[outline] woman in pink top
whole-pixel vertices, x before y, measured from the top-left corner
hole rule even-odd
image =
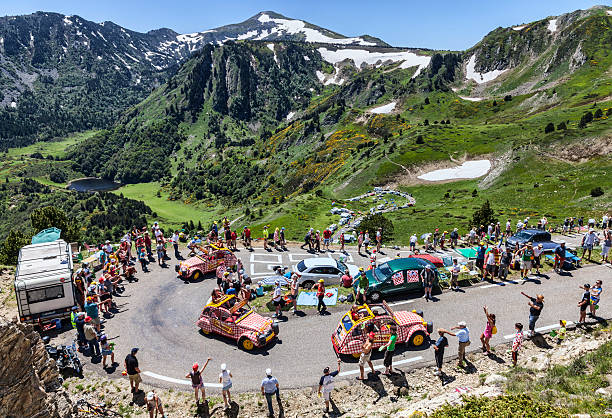
[[[493,334],[493,331],[495,327],[495,323],[496,319],[495,314],[490,314],[486,305],[483,307],[487,320],[484,332],[481,334],[480,339],[482,344],[482,348],[483,352],[486,352],[488,356],[490,353],[490,347],[489,342]]]

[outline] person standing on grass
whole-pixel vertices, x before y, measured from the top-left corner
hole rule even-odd
[[[275,314],[272,316],[275,317],[282,318],[282,291],[281,286],[279,280],[275,280],[275,287],[272,296],[272,300],[273,304],[275,307]]]
[[[523,340],[523,327],[522,323],[515,323],[515,328],[516,332],[513,341],[511,350],[512,356],[513,366],[516,367],[518,358],[518,354],[522,346]]]
[[[533,243],[529,242],[524,246],[516,251],[515,255],[520,256],[521,278],[526,279],[529,275],[533,265],[534,254],[532,244]]]
[[[232,387],[232,376],[231,372],[227,368],[226,364],[224,362],[221,366],[221,372],[219,375],[219,383],[222,384],[222,392],[224,403],[226,409],[230,407],[231,401],[231,395],[230,390]]]
[[[538,244],[537,246],[533,248],[533,257],[534,257],[533,261],[533,265],[536,269],[536,275],[540,276],[541,258],[541,257],[544,251],[543,249],[543,245],[542,244]]]
[[[506,228],[505,233],[506,237],[510,237],[512,234],[512,226],[511,219],[508,219],[506,223]]]
[[[451,249],[454,249],[458,244],[458,237],[459,239],[458,229],[456,228],[454,228],[452,232],[451,230],[450,237],[450,243]]]
[[[590,296],[590,311],[589,315],[592,317],[596,317],[596,308],[597,310],[600,299],[601,294],[603,290],[602,287],[602,280],[597,280],[590,290],[591,295]]]
[[[139,364],[136,355],[139,349],[137,348],[132,348],[131,353],[127,355],[124,361],[125,370],[129,378],[131,389],[131,393],[139,393],[139,385],[142,381],[140,374]]]
[[[199,405],[199,391],[202,395],[202,401],[206,403],[206,398],[205,389],[203,381],[202,374],[211,360],[210,356],[200,371],[199,366],[197,362],[193,364],[192,369],[185,377],[191,378],[192,387],[195,391],[195,395],[196,405]]]
[[[488,247],[486,247],[484,242],[482,241],[481,241],[479,246],[476,250],[476,267],[479,269],[482,280],[484,280],[486,276],[485,269],[484,267],[486,251]]]
[[[267,225],[265,225],[262,232],[263,238],[263,246],[264,250],[268,250],[267,243],[268,243],[269,235],[269,226]]]
[[[486,256],[486,266],[485,275],[483,279],[484,280],[485,280],[490,276],[491,280],[493,280],[496,266],[495,253],[495,248],[492,248]]]
[[[443,361],[445,348],[448,346],[448,340],[445,336],[446,330],[440,328],[436,331],[438,331],[439,337],[435,343],[431,346],[434,348],[434,353],[436,364],[436,370],[434,373],[435,376],[441,376],[442,374]]]
[[[386,350],[384,355],[384,359],[383,363],[385,367],[385,371],[383,374],[388,376],[394,374],[392,365],[394,352],[397,339],[397,328],[394,323],[390,323],[386,325],[390,328],[390,337],[388,342],[384,345],[379,348],[379,351]]]
[[[341,361],[339,358],[337,361],[337,370],[331,373],[329,367],[325,367],[323,371],[323,376],[319,379],[318,395],[319,397],[323,396],[325,403],[325,413],[329,413],[329,406],[331,398],[331,394],[334,388],[334,378],[340,373],[341,367]]]
[[[318,300],[317,309],[320,315],[323,315],[327,309],[326,305],[324,301],[325,294],[325,290],[324,279],[320,279],[317,285],[316,295]]]
[[[602,260],[601,259],[602,264],[605,263],[609,262],[608,257],[610,250],[612,247],[612,231],[607,227],[603,230],[602,235],[602,248],[601,252]],[[612,222],[612,220],[611,220],[607,222]]]
[[[457,326],[451,328],[451,330],[459,329],[456,333],[448,332],[447,333],[458,338],[458,367],[463,369],[464,365],[464,361],[466,361],[465,354],[466,349],[470,344],[469,329],[464,321],[460,321]]]
[[[579,316],[579,320],[577,325],[584,325],[586,321],[586,311],[590,304],[591,296],[590,289],[590,285],[588,283],[579,288],[584,291],[581,299],[578,303],[579,311],[580,311]]]
[[[461,270],[461,266],[458,263],[458,262],[457,258],[453,259],[453,264],[450,268],[451,277],[450,286],[451,290],[455,291],[459,290],[458,281],[459,275]]]
[[[530,307],[529,316],[529,332],[528,336],[533,337],[535,333],[535,326],[538,319],[544,306],[544,296],[541,294],[537,294],[535,298],[532,297],[523,292],[521,292],[522,295],[529,299],[528,306]]]
[[[265,396],[268,408],[269,413],[269,417],[274,417],[274,411],[272,401],[272,397],[275,396],[279,408],[282,412],[282,405],[280,397],[279,388],[279,383],[277,379],[273,376],[270,367],[266,371],[266,377],[262,380],[261,389],[261,394]]]
[[[495,324],[496,320],[495,314],[489,314],[486,304],[483,309],[487,319],[487,322],[484,330],[480,337],[482,345],[482,351],[489,355],[490,355],[490,346],[489,342],[494,333],[496,333],[496,328]]]
[[[369,286],[369,281],[365,274],[363,267],[360,267],[358,275],[355,278],[352,284],[353,287],[357,281],[358,285],[355,297],[356,304],[363,304],[366,302],[366,298],[367,290]]]
[[[294,315],[297,313],[297,301],[299,294],[299,278],[297,274],[293,273],[291,277],[290,290],[290,296],[293,304],[292,311]]]
[[[374,366],[371,360],[371,357],[374,339],[372,336],[368,335],[362,346],[362,353],[360,354],[359,361],[360,375],[356,380],[367,380],[364,375],[365,375],[365,366],[367,362],[371,370],[372,374],[375,374]]]
[[[157,417],[158,412],[161,414],[162,418],[166,418],[163,409],[163,404],[161,400],[154,390],[147,393],[146,402],[147,410],[149,413],[149,417],[152,418]]]

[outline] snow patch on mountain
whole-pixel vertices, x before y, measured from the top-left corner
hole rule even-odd
[[[361,68],[363,64],[379,66],[389,61],[396,62],[402,62],[400,68],[405,69],[416,66],[418,67],[412,78],[416,77],[422,69],[427,67],[431,59],[429,56],[424,56],[418,55],[412,52],[371,52],[366,50],[354,49],[340,49],[333,51],[326,48],[319,48],[318,50],[324,60],[333,64],[343,61],[347,59],[352,60],[357,68]]]
[[[550,22],[549,23],[547,28],[550,32],[554,32],[553,33],[557,31],[557,19],[552,19],[548,21]]]
[[[315,29],[306,27],[305,21],[289,19],[272,18],[266,13],[259,15],[258,20],[262,25],[265,24],[272,23],[276,25],[272,32],[278,32],[282,31],[291,34],[297,34],[301,33],[305,35],[305,41],[308,42],[341,44],[358,44],[362,46],[375,46],[376,44],[372,42],[369,42],[360,37],[346,38],[332,38]]]
[[[525,25],[520,25],[522,26],[518,26],[512,27],[513,30],[518,31],[519,31],[525,28],[527,26]]]
[[[483,98],[477,97],[470,97],[458,96],[462,99],[468,101],[476,102],[484,100]]]
[[[274,44],[272,43],[268,43],[266,46],[273,52],[274,52]]]
[[[494,80],[496,78],[500,75],[507,71],[507,69],[501,70],[495,70],[484,73],[480,73],[475,71],[475,66],[476,56],[472,55],[466,66],[466,77],[468,80],[471,79],[475,81],[479,84]]]
[[[394,110],[396,106],[397,103],[395,101],[384,105],[380,106],[369,110],[370,113],[377,114],[387,114]]]
[[[259,31],[257,30],[252,30],[245,33],[241,34],[236,38],[239,40],[244,40],[259,36]]]

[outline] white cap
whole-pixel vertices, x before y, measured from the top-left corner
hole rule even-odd
[[[271,376],[272,374],[272,370],[269,368],[267,368],[265,372],[267,376]]]
[[[227,370],[227,367],[225,363],[224,363],[222,364],[221,365],[221,370],[223,371]]]
[[[459,323],[458,321],[458,326],[463,327],[465,327],[467,325],[465,321],[460,321]]]
[[[153,400],[154,396],[154,392],[150,391],[152,392],[148,392],[147,396],[147,400],[149,401]]]

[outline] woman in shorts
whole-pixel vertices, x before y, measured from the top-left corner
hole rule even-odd
[[[231,401],[231,395],[230,390],[232,387],[232,382],[231,380],[233,376],[229,370],[227,370],[227,366],[224,362],[221,366],[221,372],[219,375],[219,383],[222,384],[222,392],[225,408],[229,408]]]
[[[596,310],[598,309],[598,305],[600,301],[600,297],[603,290],[602,287],[602,280],[597,280],[590,290],[591,295],[590,298],[590,316],[595,318],[596,314]]]
[[[111,364],[111,366],[115,365],[114,353],[113,348],[109,342],[108,341],[107,336],[103,334],[100,338],[101,353],[103,358],[102,359],[103,369],[106,369],[106,362],[107,356],[110,356]]]
[[[482,345],[482,349],[488,356],[490,353],[490,347],[489,342],[492,337],[494,332],[496,319],[495,314],[489,314],[486,304],[483,309],[487,319],[487,322],[484,330],[480,337]]]
[[[200,371],[197,361],[193,366],[191,371],[185,377],[191,378],[192,388],[194,389],[195,393],[196,404],[199,405],[199,391],[202,395],[202,401],[205,402],[206,400],[205,388],[203,383],[202,374],[207,366],[211,359],[210,356]]]

